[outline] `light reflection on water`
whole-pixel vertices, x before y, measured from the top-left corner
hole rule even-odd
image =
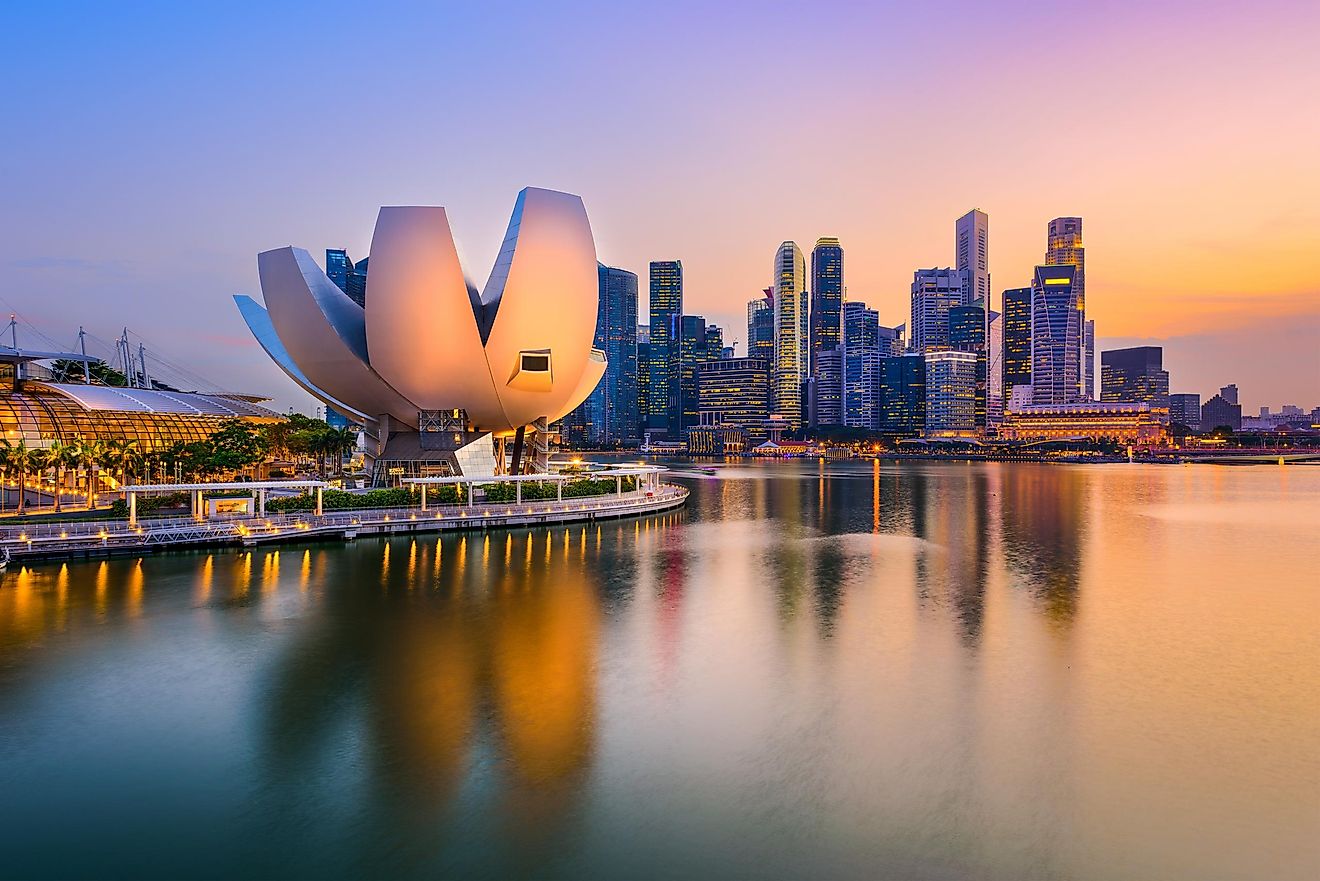
[[[1320,596],[1320,469],[804,462],[730,466],[718,477],[692,476],[689,509],[660,517],[542,529],[374,540],[19,568],[0,586],[0,876],[404,876],[1068,878],[1312,878],[1320,871]]]

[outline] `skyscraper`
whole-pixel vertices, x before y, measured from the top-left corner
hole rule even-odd
[[[963,304],[979,300],[988,305],[990,301],[991,285],[988,264],[988,214],[974,209],[956,221],[956,269],[966,272]]]
[[[344,249],[326,249],[326,275],[347,295],[360,306],[365,307],[366,278],[368,267],[368,257],[355,265]]]
[[[677,426],[669,435],[676,439],[682,437],[687,429],[698,424],[699,416],[699,374],[702,366],[708,362],[721,360],[722,351],[722,334],[719,328],[707,324],[704,317],[697,315],[683,315],[675,318],[671,338],[677,342],[671,371],[677,378]]]
[[[648,407],[647,429],[663,431],[676,438],[680,432],[678,389],[677,375],[670,373],[677,365],[678,341],[670,335],[682,325],[675,320],[682,316],[683,300],[683,277],[681,261],[652,261],[649,266],[649,313],[650,319]]]
[[[1069,265],[1076,268],[1073,285],[1082,329],[1078,341],[1079,348],[1078,359],[1080,365],[1079,378],[1079,400],[1094,400],[1094,328],[1091,328],[1090,358],[1087,357],[1087,332],[1085,278],[1085,254],[1082,235],[1082,217],[1059,217],[1050,221],[1047,228],[1047,246],[1045,257],[1045,266]]]
[[[637,350],[637,377],[638,399],[637,409],[638,417],[635,430],[638,437],[644,436],[649,412],[650,392],[649,394],[651,357],[650,348],[650,329],[648,325],[638,325],[636,330]]]
[[[843,425],[842,398],[843,352],[840,347],[836,346],[816,353],[816,369],[809,383],[810,394],[809,401],[809,419],[812,426],[828,427]]]
[[[803,390],[808,376],[809,312],[805,288],[806,272],[803,254],[794,241],[784,241],[776,252],[773,269],[773,294],[775,314],[775,363],[773,381],[774,412],[784,417],[790,430],[796,430],[801,426],[803,415]]]
[[[1170,422],[1183,425],[1193,429],[1199,428],[1201,421],[1201,403],[1199,394],[1191,393],[1176,393],[1169,396]]]
[[[927,437],[968,437],[974,435],[979,427],[977,415],[978,355],[973,352],[946,350],[925,353],[925,409],[923,435]]]
[[[1054,405],[1083,402],[1081,365],[1084,348],[1083,313],[1074,285],[1076,266],[1065,264],[1036,267],[1032,288],[1031,364],[1032,404],[1037,405]]]
[[[949,344],[951,349],[975,355],[975,414],[977,427],[984,429],[987,419],[988,377],[988,363],[986,339],[987,325],[986,312],[980,300],[973,303],[952,307],[949,313]],[[931,368],[928,363],[928,375]]]
[[[993,311],[989,314],[987,344],[987,421],[991,426],[997,423],[1003,412],[1004,394],[1003,376],[1004,324],[1002,313]]]
[[[844,252],[837,238],[819,238],[813,250],[811,261],[812,267],[810,324],[811,372],[816,373],[815,357],[817,353],[838,347],[841,339],[841,314],[844,291]]]
[[[1143,346],[1101,352],[1101,402],[1146,402],[1154,407],[1165,408],[1169,406],[1169,373],[1162,368],[1162,348],[1155,346]]]
[[[967,286],[967,273],[961,270],[932,268],[916,270],[911,288],[911,316],[910,329],[912,350],[920,353],[948,348],[949,309],[964,303],[964,292]]]
[[[882,396],[884,411],[881,429],[885,432],[904,436],[917,436],[925,430],[926,416],[926,363],[924,353],[910,352],[899,356],[882,359]]]
[[[847,427],[875,430],[879,428],[881,416],[879,406],[881,357],[890,353],[882,348],[877,312],[867,308],[864,302],[849,301],[842,305],[843,348],[842,417]]]
[[[1086,400],[1095,400],[1095,324],[1093,320],[1087,319],[1084,325],[1084,350],[1083,373],[1083,395]]]
[[[774,329],[773,288],[766,288],[761,297],[749,301],[747,307],[747,357],[761,359],[768,364],[772,362],[774,357]]]
[[[703,426],[741,428],[753,443],[764,441],[767,435],[769,384],[769,361],[763,359],[735,358],[707,361],[701,365],[698,374],[699,424]]]
[[[1006,401],[1011,394],[1014,386],[1029,386],[1031,382],[1031,318],[1032,288],[1006,289],[1002,295],[1003,309],[1002,326],[1002,394]]]

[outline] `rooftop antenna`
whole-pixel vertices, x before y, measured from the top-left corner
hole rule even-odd
[[[91,381],[89,366],[86,353],[85,334],[84,328],[80,325],[78,337],[79,337],[80,350],[83,357],[82,366],[83,374],[85,383],[90,385]]]

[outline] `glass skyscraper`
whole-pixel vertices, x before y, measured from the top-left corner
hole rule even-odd
[[[842,305],[843,369],[842,396],[843,423],[848,427],[875,430],[879,429],[881,416],[879,407],[881,358],[890,353],[882,348],[877,312],[868,308],[864,302],[847,302]]]
[[[1033,405],[1055,405],[1084,402],[1082,368],[1084,345],[1083,311],[1074,284],[1076,272],[1075,265],[1036,266],[1033,282],[1031,336],[1031,380]]]
[[[366,281],[369,258],[365,258],[355,265],[344,249],[326,249],[326,275],[347,295],[360,306],[365,307]]]
[[[768,365],[774,360],[774,323],[773,288],[766,288],[761,297],[749,301],[747,305],[747,322],[748,326],[746,355],[750,358],[764,359]]]
[[[772,384],[774,412],[784,418],[791,431],[801,427],[803,415],[803,392],[808,375],[809,309],[807,300],[805,260],[799,247],[793,241],[786,241],[777,249],[773,269],[773,286],[775,337],[775,358]]]
[[[911,346],[914,351],[921,353],[949,348],[949,312],[953,307],[964,304],[967,273],[959,269],[933,269],[916,270],[911,288],[911,320],[910,324]]]
[[[637,317],[638,279],[636,273],[598,264],[598,281],[599,301],[594,346],[604,351],[607,359],[605,375],[589,396],[565,421],[583,434],[579,441],[595,445],[615,445],[636,439],[639,420]]]
[[[1142,346],[1101,352],[1101,390],[1100,401],[1105,402],[1146,402],[1154,407],[1169,408],[1169,374],[1162,366],[1162,346]]]
[[[649,266],[649,365],[647,429],[665,432],[676,439],[680,433],[679,391],[676,370],[678,358],[678,340],[671,336],[682,324],[676,320],[682,316],[683,300],[683,277],[681,260],[668,261],[652,261]]]
[[[1032,287],[1003,290],[1002,337],[1002,391],[1005,401],[1009,397],[1014,386],[1029,386],[1031,382],[1031,318]]]
[[[824,237],[817,240],[811,257],[810,362],[813,405],[811,409],[812,425],[843,425],[840,396],[837,391],[842,385],[842,354],[822,359],[821,354],[839,349],[842,335],[842,307],[844,292],[844,252],[837,238]]]
[[[910,352],[900,356],[882,359],[882,395],[884,410],[882,431],[903,436],[916,436],[924,432],[926,423],[926,361],[924,353]]]
[[[1074,288],[1083,329],[1079,342],[1080,350],[1078,357],[1080,363],[1079,386],[1083,401],[1095,398],[1093,327],[1087,328],[1088,322],[1086,318],[1085,250],[1083,243],[1083,222],[1081,217],[1060,217],[1049,221],[1047,228],[1047,247],[1044,260],[1046,266],[1067,265],[1075,267]],[[1091,342],[1088,358],[1087,341],[1089,332]]]

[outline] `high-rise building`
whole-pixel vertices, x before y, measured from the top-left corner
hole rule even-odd
[[[1083,314],[1074,284],[1076,269],[1072,264],[1036,267],[1033,282],[1031,336],[1031,379],[1033,404],[1040,406],[1077,403],[1083,401],[1081,366],[1084,349]]]
[[[565,420],[572,433],[582,433],[574,441],[594,445],[615,445],[636,438],[639,419],[637,316],[638,278],[635,273],[598,264],[598,282],[599,298],[594,347],[605,351],[607,362],[605,374],[594,390]]]
[[[1141,346],[1101,352],[1101,390],[1100,401],[1105,402],[1145,402],[1159,408],[1169,408],[1169,373],[1162,368],[1162,348],[1157,346]]]
[[[843,352],[841,348],[835,347],[816,352],[816,370],[809,382],[809,422],[814,427],[830,427],[843,425]]]
[[[926,420],[926,363],[924,353],[910,352],[899,356],[882,359],[882,398],[884,410],[882,430],[888,433],[904,436],[917,436],[925,430]]]
[[[979,428],[984,429],[987,421],[987,407],[989,366],[986,341],[987,325],[986,313],[981,300],[971,304],[956,306],[949,310],[949,344],[951,349],[961,352],[974,354],[976,361],[976,382],[975,405],[976,423]]]
[[[1002,377],[1003,395],[1007,400],[1014,386],[1031,385],[1031,354],[1032,288],[1005,289],[1002,294],[1003,311],[1002,356]]]
[[[837,238],[819,238],[816,243],[811,256],[811,275],[810,344],[811,358],[810,369],[812,374],[816,373],[815,356],[820,352],[838,348],[841,340],[841,317],[844,292],[844,252]]]
[[[636,424],[636,432],[638,437],[644,437],[647,425],[647,418],[650,411],[650,369],[651,359],[649,325],[639,325],[637,329],[637,356],[638,420]]]
[[[997,423],[1003,412],[1004,396],[1003,375],[1004,323],[1002,313],[993,311],[989,314],[987,344],[987,424],[992,425]]]
[[[368,267],[368,257],[355,265],[344,249],[326,249],[326,275],[347,295],[360,306],[365,307],[366,278]]]
[[[731,358],[704,362],[700,367],[698,374],[699,427],[703,429],[716,429],[722,432],[729,430],[740,431],[744,450],[766,440],[769,422],[770,360],[756,358]],[[727,443],[720,442],[720,449],[710,452],[731,452]],[[689,430],[689,439],[694,435]]]
[[[705,330],[705,350],[707,358],[712,359],[718,359],[723,357],[723,353],[725,348],[723,340],[723,330],[717,325],[707,324]]]
[[[964,271],[964,292],[962,302],[968,303],[978,300],[986,304],[990,304],[991,284],[988,263],[988,214],[974,209],[956,221],[956,269]]]
[[[925,353],[925,416],[923,433],[925,437],[969,437],[977,434],[978,424],[977,415],[978,355],[973,352],[946,350]]]
[[[1047,246],[1045,257],[1045,266],[1069,265],[1075,267],[1073,286],[1076,305],[1082,330],[1078,337],[1079,389],[1079,401],[1094,400],[1094,328],[1090,329],[1091,339],[1089,344],[1090,358],[1087,357],[1088,345],[1087,339],[1085,257],[1082,233],[1082,217],[1059,217],[1050,221],[1047,227]]]
[[[948,334],[950,309],[964,303],[964,291],[966,287],[966,273],[960,269],[932,269],[916,270],[911,288],[911,350],[921,353],[948,348],[949,344]]]
[[[672,438],[682,438],[687,428],[697,424],[699,417],[699,392],[698,375],[701,367],[707,362],[720,360],[722,352],[722,342],[716,333],[713,343],[704,317],[696,315],[685,315],[674,318],[671,339],[677,341],[671,368],[672,374],[677,377],[677,427],[669,432]]]
[[[878,325],[878,312],[867,308],[864,302],[850,301],[842,305],[843,345],[843,366],[842,399],[843,423],[848,427],[875,430],[879,430],[881,414],[879,404],[881,359],[891,353],[887,348],[889,340],[881,341],[881,331],[894,332]]]
[[[774,358],[774,343],[775,337],[774,328],[773,287],[765,289],[761,297],[749,301],[747,305],[747,357],[761,359],[770,364]]]
[[[1234,431],[1240,431],[1242,425],[1241,406],[1237,401],[1237,390],[1234,384],[1221,389],[1220,393],[1207,400],[1202,406],[1200,426],[1202,431],[1209,432],[1219,428],[1226,427]]]
[[[670,335],[682,324],[676,320],[681,317],[683,306],[683,277],[681,260],[668,261],[652,261],[649,266],[649,324],[650,330],[647,428],[653,431],[662,431],[675,438],[680,434],[679,394],[677,376],[671,371],[677,368],[679,341]]]
[[[1197,430],[1201,423],[1201,403],[1199,394],[1189,393],[1177,393],[1169,395],[1169,417],[1171,423],[1184,425]]]
[[[904,352],[904,335],[905,325],[900,325],[892,328],[878,325],[878,336],[880,355],[884,357],[898,356]]]
[[[799,247],[793,241],[786,241],[777,249],[773,269],[773,294],[775,314],[775,363],[773,381],[773,404],[775,413],[782,415],[791,431],[801,427],[803,416],[803,393],[808,375],[809,309],[807,300],[805,260]]]

